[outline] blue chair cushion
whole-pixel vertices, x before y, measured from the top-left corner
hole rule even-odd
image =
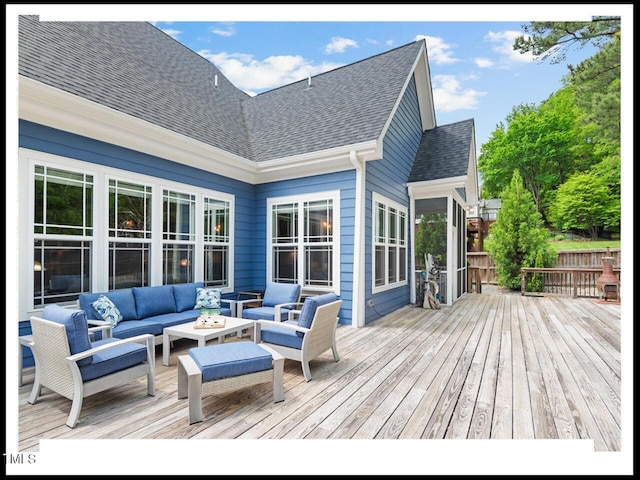
[[[275,311],[275,307],[267,307],[263,306],[259,307],[244,309],[242,311],[242,318],[254,320],[262,319],[269,320],[274,320]],[[281,308],[281,321],[288,319],[288,313],[290,309],[285,308]]]
[[[246,341],[238,342],[191,348],[188,353],[202,372],[202,382],[204,382],[272,369],[272,355],[256,344]]]
[[[157,315],[168,313],[174,313],[176,310],[176,305],[173,293],[172,285],[160,285],[162,286],[142,287],[133,287],[132,289],[136,304],[136,309],[138,314],[138,318],[143,319]]]
[[[175,302],[175,312],[181,312],[194,309],[196,302],[196,289],[205,287],[203,282],[194,282],[196,283],[176,284],[172,285]]]
[[[71,354],[81,353],[93,347],[92,346],[89,338],[88,325],[85,311],[81,310],[72,310],[64,308],[56,304],[46,305],[41,314],[43,319],[55,322],[64,325],[66,332]],[[89,365],[93,362],[92,357],[88,357],[77,361],[79,366]]]
[[[104,320],[91,305],[102,295],[110,299],[117,308],[122,316],[122,321],[130,320],[134,320],[138,318],[136,307],[135,299],[133,295],[132,289],[120,289],[107,292],[97,293],[84,293],[79,295],[79,300],[80,308],[86,312],[88,319],[95,319]]]
[[[83,381],[89,381],[136,365],[146,360],[147,356],[146,346],[138,343],[132,343],[121,345],[93,355],[93,362],[89,365],[80,367],[80,371]],[[109,338],[93,342],[91,347],[94,348],[107,343],[111,343],[119,340],[114,338]]]
[[[333,302],[337,300],[337,295],[332,292],[320,295],[307,297],[304,302],[297,324],[301,327],[307,328],[311,328],[312,323],[318,306],[324,305]],[[300,337],[304,336],[304,332],[296,332]]]
[[[298,284],[289,284],[272,282],[268,282],[263,299],[262,304],[263,307],[273,307],[276,305],[286,303],[293,303],[298,301],[300,294],[301,286]]]
[[[261,339],[266,343],[276,344],[300,350],[302,346],[303,337],[297,335],[298,332],[283,327],[278,323],[274,323],[273,325],[261,326]],[[298,324],[294,321],[286,321],[282,324]]]

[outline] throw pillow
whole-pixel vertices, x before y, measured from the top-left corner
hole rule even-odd
[[[220,309],[220,302],[221,294],[220,289],[215,289],[197,288],[196,293],[196,303],[193,309]]]
[[[112,327],[116,327],[119,322],[122,321],[122,316],[120,312],[112,301],[107,297],[103,295],[100,295],[97,300],[92,303],[93,307],[96,311],[104,320],[109,321],[112,325]]]

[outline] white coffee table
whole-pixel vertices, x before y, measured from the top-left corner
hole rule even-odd
[[[221,328],[201,329],[194,329],[196,321],[169,327],[163,329],[163,365],[170,366],[170,341],[180,338],[192,339],[197,341],[199,347],[205,346],[207,341],[217,338],[219,343],[223,343],[226,335],[233,333],[237,333],[238,338],[242,338],[243,334],[243,330],[248,330],[253,340],[254,325],[254,321],[240,318],[230,317],[225,317],[225,326]]]

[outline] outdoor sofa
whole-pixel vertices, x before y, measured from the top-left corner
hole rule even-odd
[[[234,316],[234,301],[220,298],[220,289],[206,289],[202,282],[121,289],[98,293],[81,293],[78,299],[79,308],[85,311],[89,325],[99,325],[112,324],[112,337],[122,339],[144,334],[152,334],[156,345],[163,343],[163,328],[195,321],[200,314],[200,308],[216,308],[215,300],[222,316]],[[100,297],[105,297],[109,300],[99,302]]]

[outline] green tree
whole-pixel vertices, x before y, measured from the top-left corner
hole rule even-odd
[[[621,30],[621,18],[612,16],[596,16],[591,21],[565,22],[552,22],[544,21],[532,22],[523,26],[524,34],[516,38],[513,49],[525,53],[531,53],[542,61],[550,59],[551,63],[559,63],[565,60],[568,50],[572,48],[584,48],[588,43],[600,48]]]
[[[598,144],[603,156],[611,154],[619,153],[620,127],[620,100],[621,52],[620,48],[621,18],[612,16],[600,16],[586,22],[533,22],[523,26],[524,34],[515,40],[513,48],[523,53],[532,53],[542,61],[549,60],[554,64],[565,60],[567,52],[572,48],[580,49],[590,44],[598,49],[596,53],[576,66],[568,65],[569,73],[565,81],[574,86],[576,95],[576,105],[585,112],[584,121],[597,127],[594,131],[593,143]]]
[[[549,193],[561,184],[578,169],[585,170],[594,163],[594,145],[589,142],[591,128],[580,123],[583,113],[575,105],[573,87],[567,86],[552,95],[538,107],[531,105],[517,105],[508,116],[506,125],[500,124],[492,134],[488,142],[481,146],[481,154],[478,160],[478,168],[483,180],[483,188],[482,197],[487,198],[496,198],[509,183],[515,170],[519,170],[525,186],[532,194],[537,210],[545,216]]]
[[[551,218],[554,224],[563,231],[572,230],[585,230],[593,240],[597,240],[600,228],[611,227],[620,222],[620,198],[610,195],[610,191],[602,176],[597,175],[595,170],[573,175],[570,179],[558,188],[555,200],[550,209]]]
[[[511,181],[501,194],[502,205],[498,213],[496,221],[491,225],[485,248],[491,255],[495,263],[496,280],[498,284],[513,289],[520,288],[520,273],[522,267],[531,267],[541,264],[545,267],[552,267],[555,261],[555,254],[550,248],[547,241],[548,231],[544,228],[541,214],[537,210],[531,194],[524,186],[522,178],[517,168],[513,173]]]

